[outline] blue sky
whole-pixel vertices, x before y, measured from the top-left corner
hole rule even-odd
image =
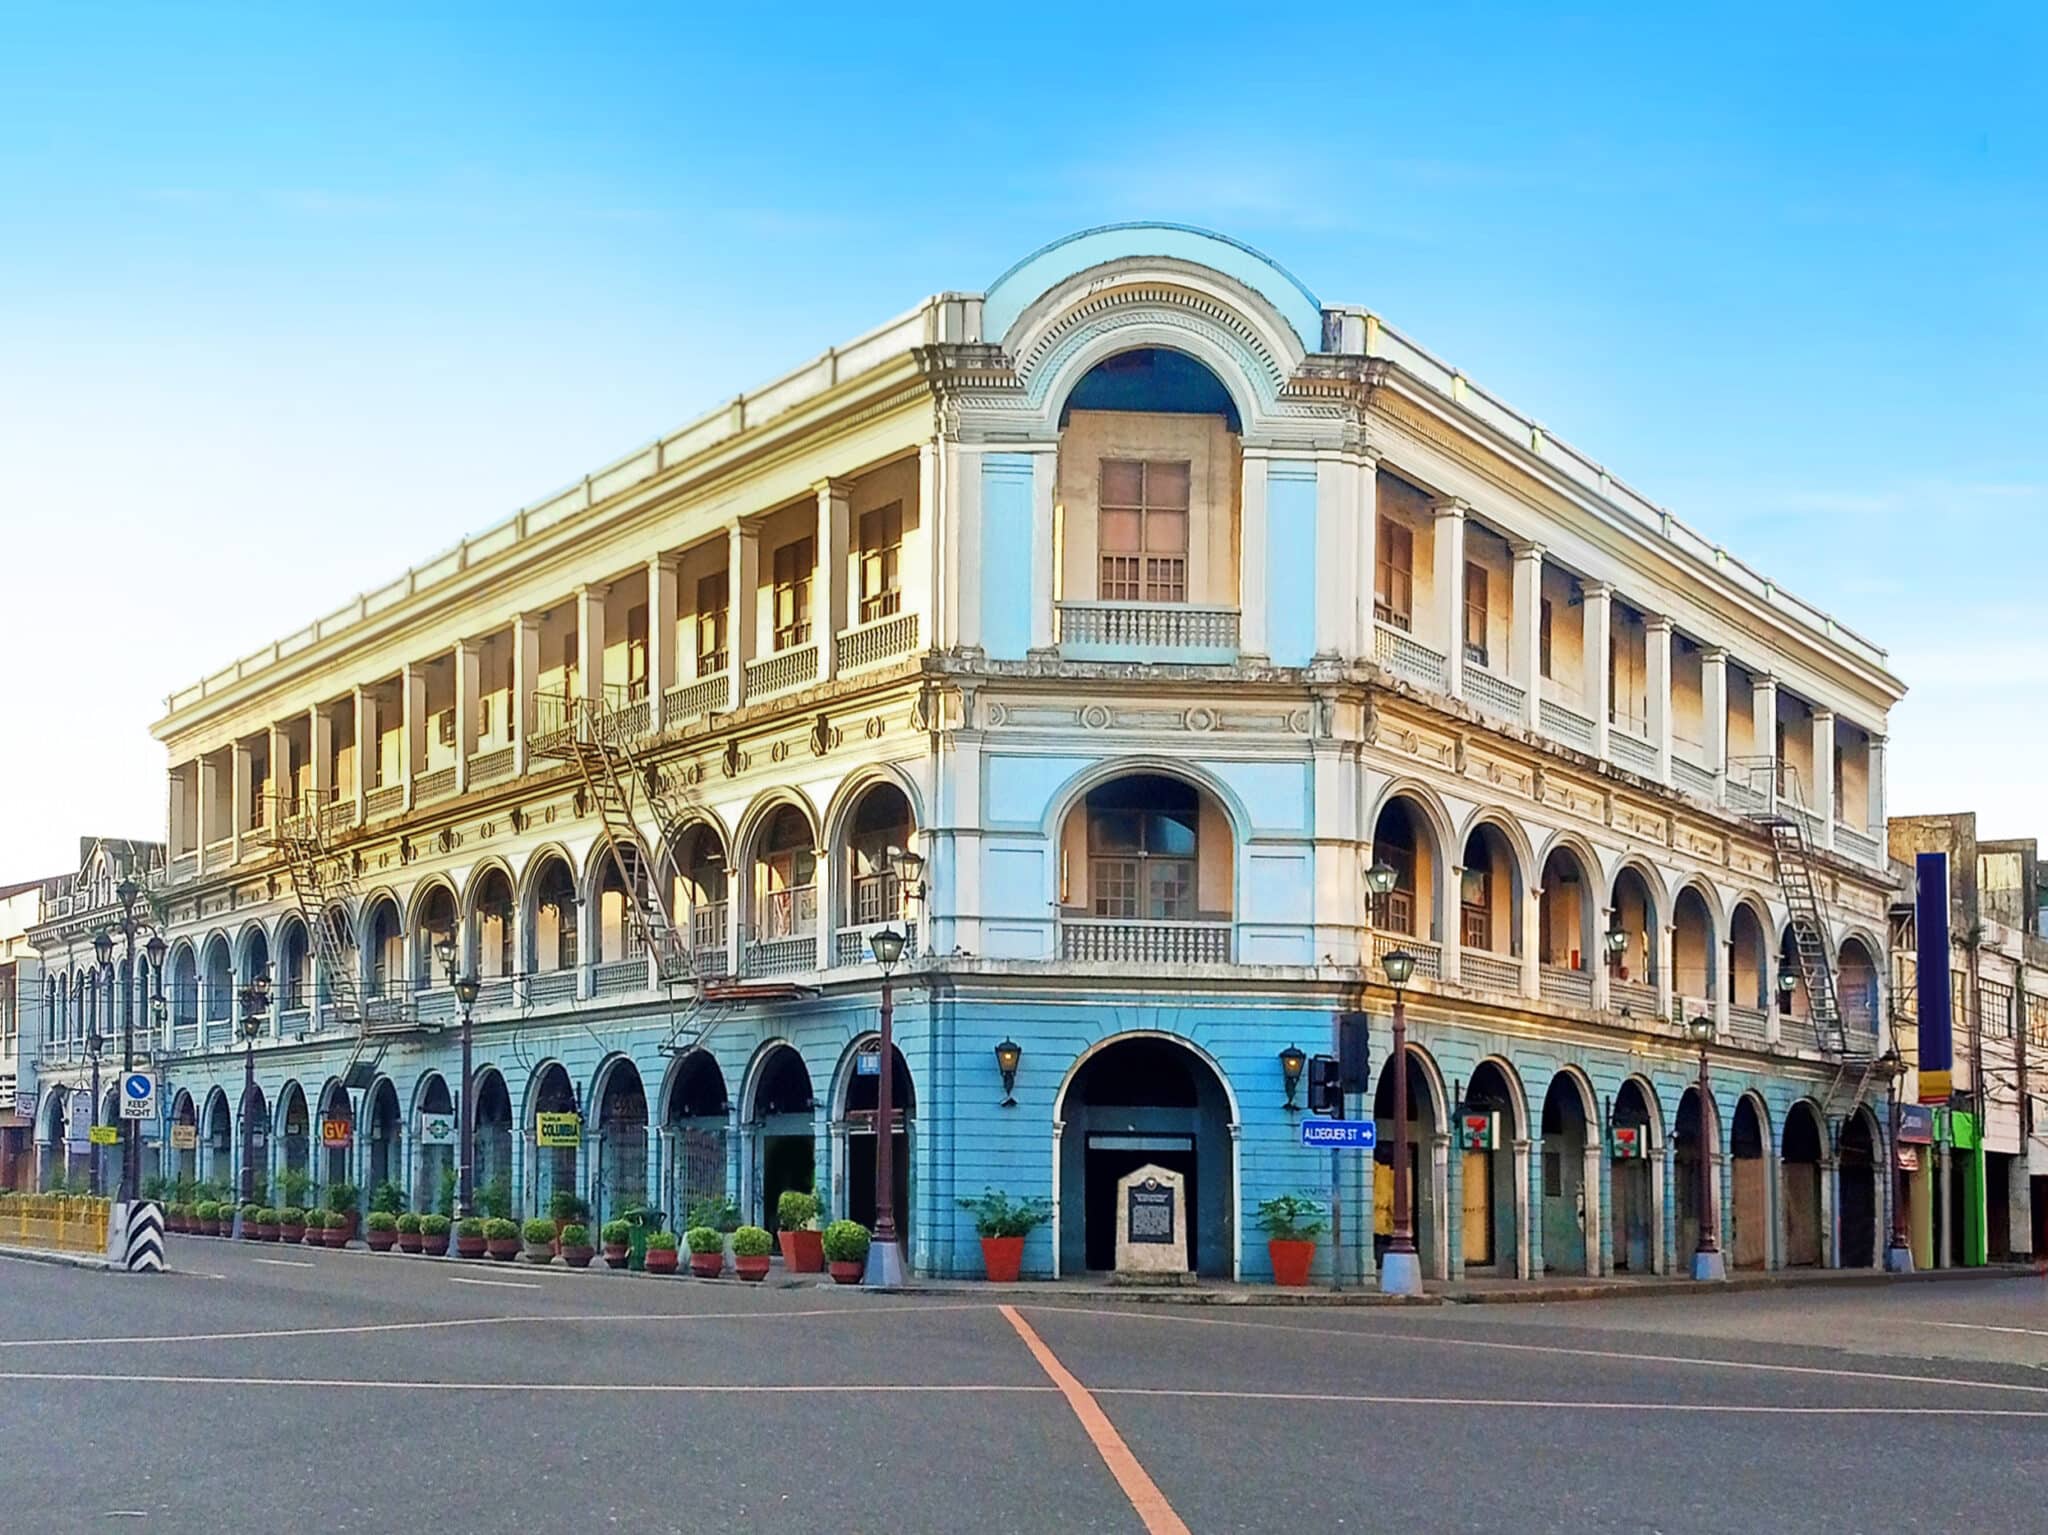
[[[1363,303],[1777,579],[1886,645],[1914,693],[1893,718],[1893,809],[1978,809],[1986,833],[2048,835],[2048,659],[2040,602],[2048,575],[2048,296],[2048,25],[2026,7],[1723,8],[1690,23],[1645,21],[1638,6],[1540,17],[1532,7],[1233,8],[1039,5],[1020,9],[464,7],[7,7],[0,16],[0,636],[13,663],[0,720],[0,881],[63,868],[81,831],[161,835],[163,756],[146,733],[167,694],[623,451],[944,288],[976,289],[1045,239],[1101,221],[1166,217],[1215,227],[1270,252],[1327,301]]]

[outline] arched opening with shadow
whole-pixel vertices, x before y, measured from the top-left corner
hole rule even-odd
[[[812,1192],[816,1184],[815,1099],[811,1076],[801,1054],[788,1043],[777,1043],[757,1062],[747,1115],[751,1152],[749,1216],[753,1222],[774,1231],[777,1201],[784,1191]]]
[[[1518,1190],[1514,1142],[1524,1134],[1519,1117],[1519,1093],[1499,1061],[1487,1060],[1477,1066],[1461,1103],[1456,1137],[1460,1163],[1461,1250],[1466,1273],[1481,1271],[1504,1277],[1517,1276],[1523,1206]]]
[[[846,1171],[845,1201],[848,1217],[872,1228],[876,1212],[877,1113],[881,1063],[879,1036],[871,1034],[860,1039],[849,1056],[838,1086],[839,1102],[834,1116]],[[912,1156],[916,1106],[914,1081],[901,1049],[892,1046],[892,1194],[898,1233],[906,1246],[910,1243],[912,1196]]]
[[[1762,1270],[1769,1263],[1769,1133],[1756,1095],[1746,1092],[1737,1102],[1731,1129],[1733,1172],[1732,1205],[1729,1212],[1731,1236],[1729,1263],[1732,1268]]]
[[[1878,1147],[1881,1142],[1869,1110],[1859,1105],[1842,1124],[1837,1159],[1837,1179],[1839,1194],[1839,1265],[1844,1268],[1868,1268],[1876,1266],[1878,1250]]]
[[[592,1216],[597,1223],[616,1218],[626,1209],[646,1207],[648,1200],[648,1106],[640,1073],[630,1060],[615,1060],[605,1071],[597,1106],[597,1160],[593,1175]]]
[[[723,1199],[729,1196],[729,1127],[731,1107],[724,1075],[712,1053],[698,1047],[682,1057],[674,1070],[664,1121],[667,1128],[669,1212],[671,1223],[680,1223],[693,1205],[705,1199]]]
[[[460,1142],[453,1095],[445,1078],[438,1072],[429,1072],[421,1082],[416,1097],[417,1137],[412,1184],[412,1209],[453,1215],[457,1180],[455,1157]]]
[[[402,1195],[404,1191],[404,1150],[402,1117],[396,1088],[389,1078],[380,1078],[371,1091],[368,1107],[368,1136],[364,1207],[369,1208],[371,1196],[388,1184]]]
[[[558,1061],[543,1066],[530,1089],[526,1128],[527,1140],[533,1154],[528,1206],[533,1216],[545,1215],[555,1193],[577,1194],[582,1135],[579,1130],[568,1144],[543,1145],[540,1141],[540,1116],[544,1114],[578,1114],[579,1102],[567,1070]]]
[[[1673,1148],[1676,1260],[1682,1270],[1689,1264],[1700,1242],[1702,1214],[1701,1157],[1707,1160],[1709,1208],[1719,1221],[1719,1130],[1716,1106],[1709,1104],[1703,1109],[1698,1086],[1690,1086],[1682,1094],[1674,1121]]]
[[[1811,1100],[1802,1099],[1792,1105],[1785,1121],[1781,1159],[1781,1195],[1784,1210],[1785,1262],[1787,1267],[1817,1267],[1825,1262],[1822,1161],[1826,1134]]]
[[[472,1185],[479,1209],[498,1204],[509,1209],[513,1203],[512,1158],[514,1139],[514,1116],[508,1086],[500,1070],[488,1066],[476,1072]]]
[[[1580,1275],[1592,1272],[1588,1235],[1594,1230],[1598,1193],[1597,1139],[1591,1134],[1585,1092],[1581,1080],[1568,1072],[1559,1072],[1552,1078],[1543,1103],[1541,1122],[1542,1248],[1545,1272]]]
[[[1610,1138],[1613,1259],[1616,1272],[1645,1275],[1656,1271],[1661,1221],[1657,1156],[1661,1151],[1652,1095],[1637,1078],[1623,1081],[1612,1101]]]

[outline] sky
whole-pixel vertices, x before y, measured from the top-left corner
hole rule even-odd
[[[1627,7],[1090,7],[130,6],[0,4],[0,645],[0,883],[70,868],[80,834],[163,835],[165,757],[148,732],[167,696],[621,454],[945,289],[980,290],[1018,257],[1068,231],[1127,218],[1190,221],[1262,248],[1329,301],[1365,305],[1721,544],[1886,647],[1911,694],[1891,718],[1892,811],[1977,810],[1982,834],[2048,836],[2048,286],[2048,25],[2038,7],[1719,7],[1664,22]]]

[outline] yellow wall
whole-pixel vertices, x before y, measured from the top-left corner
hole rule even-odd
[[[1566,571],[1547,564],[1542,573],[1542,596],[1551,604],[1551,678],[1543,684],[1543,696],[1578,712],[1584,712],[1586,678],[1584,668],[1584,606],[1572,604],[1573,579]]]
[[[1691,749],[1684,754],[1696,761],[1703,760],[1705,745],[1705,707],[1703,689],[1703,660],[1699,649],[1674,637],[1672,641],[1672,700],[1674,741]]]
[[[1189,602],[1234,606],[1238,600],[1238,506],[1241,475],[1238,440],[1219,416],[1124,412],[1074,411],[1061,437],[1058,476],[1061,599],[1076,601],[1096,600],[1099,568],[1096,514],[1100,463],[1104,458],[1190,462]]]

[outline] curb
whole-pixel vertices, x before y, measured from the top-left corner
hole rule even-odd
[[[0,1259],[10,1259],[52,1266],[109,1272],[124,1272],[103,1256],[9,1247],[0,1247]]]
[[[1866,1289],[1898,1285],[2022,1277],[2039,1273],[2033,1264],[2002,1264],[1890,1274],[1880,1271],[1821,1270],[1810,1273],[1747,1275],[1713,1283],[1673,1280],[1644,1284],[1640,1289],[1626,1283],[1533,1286],[1521,1289],[1483,1292],[1446,1292],[1441,1299],[1456,1305],[1530,1304],[1614,1299],[1689,1298],[1734,1293],[1749,1293],[1798,1289]]]

